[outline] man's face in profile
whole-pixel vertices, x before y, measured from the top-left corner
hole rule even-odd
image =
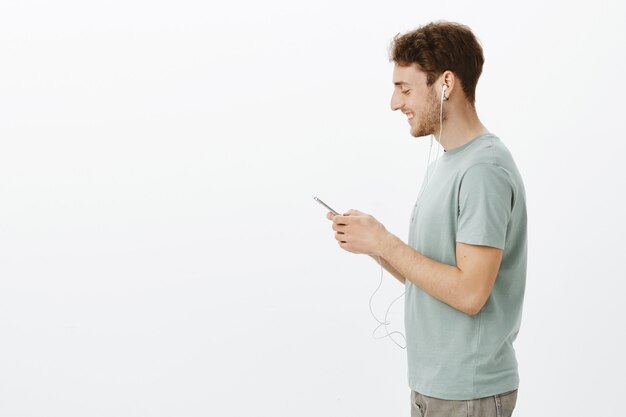
[[[391,110],[399,110],[406,114],[410,125],[410,132],[412,136],[417,137],[426,136],[434,133],[439,128],[440,106],[435,89],[435,83],[428,88],[426,73],[418,69],[416,65],[405,66],[401,66],[396,63],[394,64],[393,79],[394,89],[391,101]]]

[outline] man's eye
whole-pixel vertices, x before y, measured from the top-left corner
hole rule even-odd
[[[410,91],[411,90],[406,90],[401,92],[404,94],[407,95]]]

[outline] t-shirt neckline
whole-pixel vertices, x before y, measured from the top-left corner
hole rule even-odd
[[[477,136],[473,138],[469,141],[462,145],[458,147],[448,151],[444,150],[444,152],[443,157],[450,156],[460,152],[461,151],[466,148],[470,145],[475,142],[479,139],[486,136],[493,136],[492,132],[488,132]]]

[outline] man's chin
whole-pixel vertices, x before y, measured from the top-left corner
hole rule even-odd
[[[423,131],[415,131],[411,130],[411,135],[416,138],[420,138],[427,137],[433,134],[434,133],[426,133]]]

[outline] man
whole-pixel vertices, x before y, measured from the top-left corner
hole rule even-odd
[[[350,252],[368,254],[405,285],[405,318],[408,364],[408,382],[411,389],[411,415],[428,417],[447,416],[511,416],[516,403],[519,380],[516,356],[512,344],[519,332],[525,286],[527,257],[527,218],[524,185],[513,158],[501,140],[487,130],[478,118],[475,107],[475,89],[484,61],[482,47],[467,26],[449,22],[433,22],[393,39],[389,60],[394,62],[391,108],[407,115],[412,137],[431,135],[444,147],[444,154],[429,166],[411,216],[408,245],[392,234],[372,216],[356,210],[350,210],[342,215],[327,214],[340,247]]]

